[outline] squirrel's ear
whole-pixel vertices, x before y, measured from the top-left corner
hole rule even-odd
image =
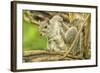
[[[56,21],[63,21],[63,19],[60,15],[56,15],[52,17],[50,21],[51,24],[55,22]]]

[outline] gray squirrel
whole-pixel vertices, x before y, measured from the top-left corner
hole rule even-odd
[[[63,18],[59,15],[56,15],[52,17],[49,21],[50,22],[44,21],[45,22],[40,22],[40,27],[39,27],[42,34],[43,35],[47,35],[48,37],[48,48],[46,48],[50,51],[60,52],[64,52],[66,50],[64,49],[69,49],[69,48],[73,42],[78,31],[76,27],[72,26],[74,27],[69,27],[63,22]]]

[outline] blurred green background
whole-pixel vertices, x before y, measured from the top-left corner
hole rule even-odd
[[[47,48],[47,45],[48,41],[47,36],[40,36],[40,34],[39,29],[37,25],[30,22],[28,22],[23,19],[23,23],[22,27],[23,31],[23,37],[22,35],[23,41],[22,40],[23,45],[23,49],[24,51],[33,50],[43,50]]]

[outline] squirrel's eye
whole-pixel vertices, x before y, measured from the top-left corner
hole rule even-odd
[[[47,26],[43,27],[46,28],[47,28]]]

